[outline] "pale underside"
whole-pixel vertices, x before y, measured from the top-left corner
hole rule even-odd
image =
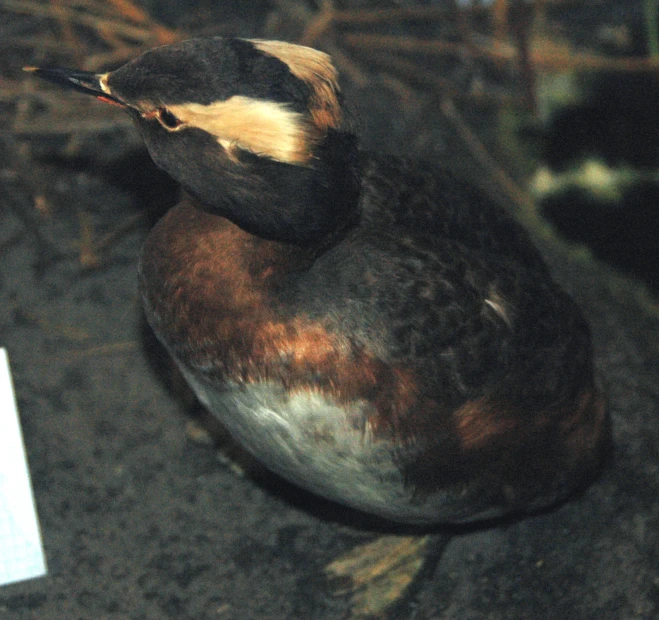
[[[368,419],[368,404],[361,400],[345,405],[334,402],[322,394],[306,391],[289,392],[280,384],[270,381],[247,385],[228,384],[221,391],[202,382],[183,367],[183,373],[201,401],[227,428],[236,440],[270,469],[288,480],[329,499],[387,519],[414,524],[467,520],[475,516],[464,509],[471,502],[465,493],[453,493],[442,490],[416,498],[413,486],[405,484],[399,461],[405,458],[404,450],[394,446],[386,439],[375,439],[368,425],[363,426],[363,420]],[[491,515],[480,513],[479,517]]]

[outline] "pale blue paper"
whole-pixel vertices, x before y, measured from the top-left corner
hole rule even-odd
[[[0,585],[33,578],[45,575],[47,571],[33,495],[17,409],[14,396],[6,350],[0,347]]]

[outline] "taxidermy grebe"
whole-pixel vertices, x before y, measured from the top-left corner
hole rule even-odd
[[[251,453],[279,475],[325,497],[396,522],[418,524],[471,521],[549,506],[591,481],[603,459],[609,436],[608,419],[594,380],[589,330],[578,308],[554,282],[525,231],[497,205],[443,169],[428,174],[398,160],[361,152],[346,118],[334,68],[325,53],[284,42],[213,37],[183,42],[150,50],[115,71],[99,74],[63,69],[30,69],[40,76],[119,105],[133,117],[156,164],[178,181],[190,196],[168,212],[150,233],[140,259],[139,276],[146,317],[201,401]]]

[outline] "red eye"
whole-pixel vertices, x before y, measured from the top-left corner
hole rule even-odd
[[[156,112],[156,116],[163,127],[171,130],[179,128],[184,123],[179,118],[175,116],[172,112],[165,108],[159,108]]]

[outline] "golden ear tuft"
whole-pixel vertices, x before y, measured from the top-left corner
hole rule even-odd
[[[254,39],[249,41],[258,49],[265,53],[277,58],[286,64],[293,75],[307,83],[312,88],[312,96],[308,106],[315,124],[320,130],[325,131],[329,128],[336,128],[341,125],[343,118],[342,110],[339,97],[338,75],[329,55],[315,49],[282,41],[274,41]]]
[[[207,105],[192,103],[168,105],[168,111],[181,122],[181,128],[188,126],[198,128],[215,137],[230,156],[236,146],[256,154],[269,157],[279,162],[300,165],[307,165],[312,157],[311,150],[319,132],[301,113],[292,111],[284,104],[241,96],[234,96],[226,100],[213,102]],[[150,114],[158,114],[158,109]]]

